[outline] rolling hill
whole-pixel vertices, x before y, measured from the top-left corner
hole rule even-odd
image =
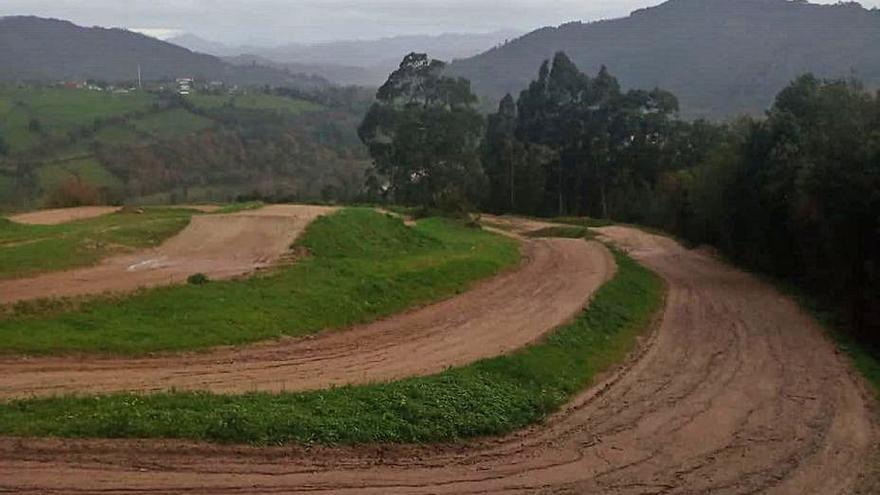
[[[355,130],[362,115],[346,108],[286,95],[292,90],[241,89],[237,94],[196,92],[184,98],[172,92],[133,91],[122,93],[53,87],[0,86],[0,210],[101,203],[169,203],[189,201],[227,201],[243,195],[250,197],[276,197],[324,200],[353,197],[359,192],[367,160]]]
[[[629,17],[592,23],[577,22],[538,30],[475,57],[454,62],[450,70],[455,74],[470,79],[479,94],[495,101],[508,92],[517,94],[535,77],[540,63],[559,50],[565,51],[580,68],[589,73],[596,73],[601,65],[607,65],[624,86],[647,88],[658,86],[672,91],[680,98],[685,116],[722,118],[739,113],[760,113],[770,104],[775,94],[798,75],[807,72],[830,78],[855,76],[872,87],[880,85],[880,11],[866,9],[856,3],[817,5],[803,1],[771,0],[671,0],[658,6],[633,12]]]
[[[237,84],[266,84],[307,88],[326,86],[328,82],[318,77],[301,75],[263,66],[235,66],[210,55],[194,53],[187,49],[127,30],[81,27],[66,21],[33,17],[2,17],[0,21],[0,81],[28,81],[51,82],[70,80],[98,79],[114,82],[136,80],[138,64],[145,80],[162,80],[186,76]]]

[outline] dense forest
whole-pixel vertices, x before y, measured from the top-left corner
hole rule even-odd
[[[604,67],[593,78],[583,73],[561,52],[541,65],[536,79],[515,99],[510,95],[503,98],[497,111],[484,120],[475,109],[476,99],[467,80],[445,76],[444,64],[422,55],[409,55],[380,90],[359,131],[374,160],[369,185],[374,193],[394,202],[456,210],[479,208],[490,212],[542,216],[591,216],[661,228],[694,245],[711,244],[737,264],[796,283],[846,315],[861,340],[880,345],[880,98],[852,80],[821,80],[811,75],[800,76],[782,91],[764,118],[743,118],[725,124],[680,120],[678,98],[663,89],[623,91],[617,79]]]

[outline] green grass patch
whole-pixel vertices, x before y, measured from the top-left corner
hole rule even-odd
[[[138,132],[126,125],[112,125],[105,126],[98,130],[94,135],[94,141],[98,142],[105,145],[125,145],[137,143],[141,138]]]
[[[154,289],[123,299],[85,301],[71,311],[57,311],[43,303],[18,304],[12,316],[0,322],[0,352],[40,354],[93,352],[138,355],[159,351],[178,351],[221,345],[234,345],[287,336],[298,336],[365,322],[462,291],[472,283],[519,262],[519,246],[509,239],[440,219],[429,219],[410,229],[399,220],[367,209],[348,209],[316,220],[297,243],[312,255],[269,276],[231,281],[216,281],[200,286],[177,286]]]
[[[611,221],[606,219],[597,219],[589,217],[555,217],[557,218],[543,219],[546,221],[556,223],[578,226],[589,228],[599,228],[609,226],[615,224]]]
[[[229,106],[238,109],[272,111],[282,112],[295,115],[308,112],[320,111],[324,107],[309,101],[263,93],[254,92],[240,95],[222,95],[194,94],[187,97],[196,107],[208,110]]]
[[[589,307],[576,321],[557,330],[543,342],[509,355],[482,361],[436,375],[371,386],[347,387],[315,392],[276,395],[260,393],[235,396],[225,396],[203,393],[122,394],[96,397],[69,397],[16,401],[0,406],[0,435],[31,436],[139,438],[170,438],[258,444],[319,443],[331,444],[425,442],[450,441],[470,437],[503,434],[542,420],[590,384],[597,375],[624,360],[662,305],[663,285],[659,278],[618,251],[614,254],[620,267],[614,279],[600,289]]]
[[[264,207],[266,205],[261,201],[252,201],[248,202],[242,202],[229,204],[222,207],[214,213],[219,214],[227,214],[259,209]]]
[[[587,228],[573,225],[566,225],[564,226],[558,226],[548,227],[529,232],[525,235],[528,237],[537,238],[584,238],[591,238],[593,237],[591,233]]]
[[[194,212],[180,209],[148,208],[142,213],[119,213],[58,225],[28,225],[18,224],[0,217],[0,279],[24,277],[42,272],[55,271],[93,264],[105,257],[123,250],[155,246],[185,228]],[[0,322],[0,325],[9,325],[9,322]]]

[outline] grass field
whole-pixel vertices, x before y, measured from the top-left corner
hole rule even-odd
[[[94,140],[99,143],[106,145],[122,145],[135,143],[143,138],[136,130],[128,126],[106,126],[97,131],[94,136]]]
[[[277,395],[265,394],[225,396],[202,393],[165,393],[148,396],[125,394],[97,397],[70,397],[17,401],[0,406],[0,434],[19,436],[145,438],[173,438],[259,444],[312,443],[347,444],[451,441],[462,438],[503,434],[544,419],[591,383],[597,374],[622,361],[636,344],[638,336],[644,333],[663,301],[663,285],[659,278],[621,253],[615,253],[619,267],[616,277],[600,289],[589,307],[576,321],[561,328],[543,342],[510,355],[486,360],[437,375],[372,386],[348,387],[316,392]],[[334,240],[328,248],[338,253],[343,246]]]
[[[189,210],[158,208],[148,208],[142,213],[117,213],[86,220],[57,225],[44,226],[18,224],[0,217],[0,278],[14,278],[93,264],[105,257],[121,250],[155,246],[185,227],[194,212]]]
[[[177,138],[203,130],[214,125],[213,121],[207,118],[191,113],[183,108],[176,108],[164,112],[154,113],[133,122],[134,125],[137,130],[161,139]]]
[[[56,312],[43,303],[17,304],[15,316],[0,321],[0,352],[37,354],[93,352],[137,355],[160,351],[188,350],[228,344],[241,344],[285,336],[299,336],[330,328],[344,327],[398,312],[414,305],[451,295],[466,288],[471,283],[517,263],[520,251],[514,241],[442,219],[427,219],[411,229],[398,220],[367,209],[349,209],[315,221],[297,244],[309,250],[311,256],[270,276],[235,281],[213,282],[206,285],[159,288],[118,300],[98,300],[82,304],[76,311]],[[57,245],[57,238],[39,245],[45,252]],[[20,256],[33,266],[39,266],[23,249]],[[33,233],[15,238],[33,238]]]
[[[119,116],[148,109],[156,100],[156,96],[143,92],[135,92],[127,94],[117,94],[85,90],[51,88],[31,89],[8,88],[0,88],[0,120],[3,124],[0,130],[13,152],[20,152],[37,145],[42,138],[40,133],[29,128],[32,120],[36,119],[42,128],[42,133],[51,136],[57,136],[78,128],[92,125],[96,118]]]
[[[208,110],[230,105],[239,109],[278,111],[293,114],[317,111],[323,108],[318,104],[303,100],[261,93],[250,93],[239,95],[213,95],[196,93],[187,98],[197,107]]]

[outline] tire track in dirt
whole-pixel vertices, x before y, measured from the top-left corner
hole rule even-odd
[[[869,466],[877,456],[878,434],[872,400],[842,355],[838,356],[815,322],[769,285],[699,253],[686,251],[669,240],[627,228],[611,227],[600,231],[664,277],[669,285],[666,309],[649,344],[619,372],[576,399],[570,406],[541,425],[505,437],[444,446],[380,446],[353,448],[256,448],[219,446],[170,441],[0,440],[0,489],[26,493],[357,493],[434,493],[791,494],[878,494]]]
[[[291,244],[308,225],[319,216],[333,212],[334,208],[296,205],[271,205],[259,209],[224,215],[195,216],[185,229],[156,248],[135,253],[110,257],[94,266],[43,274],[28,278],[4,280],[0,281],[0,304],[43,298],[93,295],[109,292],[129,292],[140,288],[184,283],[191,274],[203,273],[214,279],[231,278],[248,274],[270,266],[288,252]]]
[[[72,393],[100,393],[120,391],[207,390],[216,392],[295,391],[318,389],[339,385],[371,383],[440,372],[448,368],[507,353],[527,345],[578,314],[598,287],[611,277],[615,269],[613,257],[600,243],[569,239],[543,239],[524,242],[524,260],[519,268],[479,284],[468,292],[441,302],[370,324],[307,338],[289,339],[240,348],[138,359],[80,357],[0,358],[0,399]]]

